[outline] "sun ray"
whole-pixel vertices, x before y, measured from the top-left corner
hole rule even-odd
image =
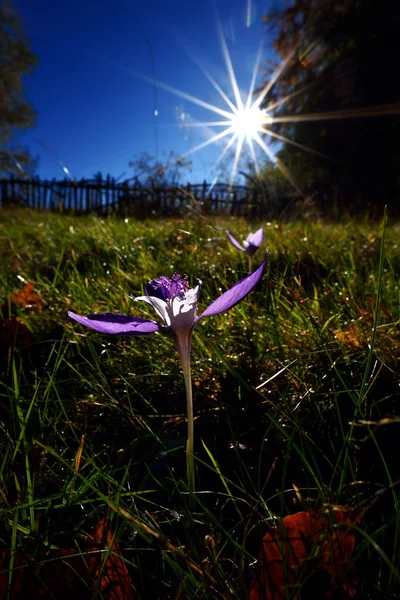
[[[232,113],[226,110],[224,110],[197,97],[176,88],[159,80],[148,76],[130,67],[127,67],[120,63],[101,56],[102,60],[107,63],[122,71],[139,78],[153,85],[155,84],[159,87],[173,94],[201,107],[209,110],[229,119],[231,118]],[[95,53],[91,53],[98,57],[99,55]]]
[[[215,135],[211,138],[205,141],[192,148],[183,154],[182,156],[185,157],[197,151],[206,147],[222,138],[231,133],[234,133],[234,128],[230,127],[220,133]]]
[[[229,182],[230,186],[234,185],[233,184],[235,175],[236,175],[237,167],[241,152],[244,140],[244,134],[238,136],[238,140],[236,148],[235,155],[231,171],[231,174]]]
[[[236,140],[238,136],[238,134],[234,132],[231,138],[227,143],[220,154],[217,158],[215,162],[214,168],[217,168],[220,163],[229,150]],[[213,180],[210,186],[209,193],[211,192],[215,185],[218,179],[218,175],[216,175],[213,179]]]
[[[182,91],[174,87],[164,83],[157,80],[156,83],[161,88],[171,92],[174,94],[202,107],[228,118],[230,119],[231,113],[207,102],[202,100],[197,97]],[[148,80],[151,80],[145,76],[141,76]]]
[[[271,123],[288,122],[319,121],[326,120],[371,117],[376,116],[400,114],[400,103],[391,103],[393,104],[371,106],[363,108],[358,108],[334,111],[330,111],[317,113],[271,117]]]
[[[232,137],[230,139],[227,143],[215,162],[215,168],[217,168],[220,163],[229,150],[238,138],[238,134],[237,133],[233,133]],[[214,187],[215,183],[215,181],[210,188]],[[216,175],[216,179],[218,178]]]
[[[255,63],[253,71],[249,90],[246,103],[245,110],[248,110],[252,104],[253,95],[254,91],[257,74],[259,67],[263,45],[264,44],[260,44]],[[257,105],[257,101],[252,105],[259,106],[259,102]]]
[[[218,27],[218,31],[223,54],[227,68],[230,80],[234,94],[236,102],[236,107],[234,107],[237,111],[244,108],[237,81],[230,56],[220,22],[219,20],[217,21]]]
[[[186,122],[181,126],[184,127],[195,127],[193,128],[200,127],[217,127],[221,126],[230,127],[231,123],[230,119],[225,121],[218,121],[202,122],[198,121],[192,122]]]
[[[259,175],[260,171],[260,169],[257,157],[255,151],[253,142],[253,138],[250,138],[247,140],[250,151],[250,154],[252,158],[255,168],[257,175]]]
[[[225,92],[224,92],[220,86],[211,75],[208,71],[194,55],[190,51],[190,54],[205,76],[210,82],[213,86],[230,108],[232,112],[235,112],[236,108]]]
[[[252,9],[251,0],[247,0],[246,15],[246,26],[249,27],[251,23],[251,15]]]
[[[289,170],[275,154],[271,150],[265,143],[263,139],[258,135],[254,137],[255,140],[264,151],[265,153],[270,159],[273,162],[292,185],[299,195],[299,196],[303,196],[303,192],[297,184]]]
[[[337,162],[337,160],[330,156],[313,149],[313,148],[309,147],[290,139],[290,138],[278,134],[269,129],[263,128],[263,132],[279,140],[292,145],[301,149],[307,152],[310,152],[319,156],[330,159]]]
[[[216,166],[218,165],[227,153],[238,137],[238,133],[233,133],[232,137],[231,138],[227,143],[225,147],[220,154],[217,159],[215,165]]]
[[[305,85],[291,93],[287,95],[268,105],[265,109],[267,112],[271,112],[276,108],[287,102],[287,101],[308,90],[316,86],[318,82],[316,81]]]
[[[288,64],[291,59],[293,55],[295,50],[293,50],[283,62],[278,66],[273,74],[263,89],[257,97],[254,104],[260,106],[263,101],[266,97]]]

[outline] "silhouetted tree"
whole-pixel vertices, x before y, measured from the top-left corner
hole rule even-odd
[[[274,36],[273,46],[279,58],[288,62],[264,103],[265,109],[278,102],[271,110],[273,116],[319,114],[335,111],[343,111],[343,115],[360,112],[377,105],[396,105],[400,113],[400,46],[398,42],[400,27],[400,3],[389,0],[288,0],[265,16],[266,27]],[[277,154],[287,164],[300,186],[309,191],[318,186],[336,185],[348,190],[353,200],[356,196],[364,202],[381,204],[400,195],[400,115],[384,115],[380,116],[331,120],[287,122],[276,123],[271,127],[273,131],[322,154],[330,156],[332,160],[310,153],[305,153],[289,143]],[[265,80],[270,77],[276,64],[267,66]]]
[[[29,44],[23,32],[20,19],[13,6],[11,0],[3,0],[0,4],[0,174],[9,174],[15,172],[30,172],[32,168],[32,159],[29,152],[15,144],[14,139],[16,131],[30,127],[34,124],[35,113],[23,94],[22,76],[31,72],[36,63],[36,58],[29,48]]]
[[[191,162],[184,157],[176,155],[173,150],[169,154],[164,162],[160,162],[146,152],[144,152],[137,158],[133,161],[129,161],[129,166],[134,168],[134,180],[146,186],[152,186],[156,187],[163,186],[174,186],[180,184],[183,172],[190,170],[191,166]]]

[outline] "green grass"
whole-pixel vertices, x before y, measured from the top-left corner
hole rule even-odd
[[[118,539],[139,598],[179,598],[180,589],[189,598],[245,598],[267,519],[330,503],[349,506],[365,511],[358,528],[355,554],[359,598],[391,598],[400,592],[398,437],[399,433],[400,283],[399,225],[347,220],[343,223],[247,223],[240,219],[214,218],[148,221],[71,217],[21,211],[0,213],[0,318],[16,317],[32,331],[32,345],[20,348],[1,347],[0,412],[1,546],[45,560],[49,547],[73,547],[77,535],[89,532],[109,507]],[[68,309],[81,314],[110,311],[155,317],[145,305],[132,302],[130,295],[142,295],[144,283],[160,275],[187,274],[190,282],[203,281],[199,310],[247,273],[247,258],[227,243],[225,229],[242,238],[263,224],[270,260],[263,281],[251,295],[226,314],[201,321],[195,332],[192,353],[195,416],[196,496],[194,511],[190,510],[185,481],[185,395],[179,361],[172,341],[162,333],[135,339],[106,337],[84,329],[65,316]],[[9,298],[30,282],[46,303],[42,309],[15,306]],[[256,267],[263,257],[258,253],[252,262]]]

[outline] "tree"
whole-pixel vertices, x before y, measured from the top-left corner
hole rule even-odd
[[[34,123],[35,114],[30,104],[24,97],[23,93],[22,76],[31,72],[37,61],[36,57],[29,48],[29,44],[22,29],[20,18],[13,7],[11,0],[4,0],[0,5],[0,174],[21,173],[26,173],[31,170],[33,162],[29,152],[17,145],[15,139],[17,131],[31,127]]]
[[[288,167],[297,170],[298,184],[308,192],[317,184],[334,184],[348,189],[352,195],[374,203],[384,203],[400,193],[400,114],[383,115],[369,117],[355,118],[355,114],[367,111],[378,105],[396,106],[400,113],[400,78],[397,67],[400,60],[400,47],[397,40],[400,23],[400,3],[384,0],[287,0],[278,10],[270,11],[265,18],[266,26],[274,38],[273,46],[279,58],[288,62],[264,103],[265,109],[284,98],[289,98],[272,109],[272,116],[277,117],[285,115],[320,115],[339,110],[342,118],[329,120],[301,120],[290,122],[278,122],[271,127],[274,132],[319,153],[308,153],[303,156],[299,169],[299,147],[289,144],[278,154]],[[267,65],[266,80],[272,75],[273,65]]]
[[[139,183],[149,187],[175,186],[179,184],[184,171],[190,170],[192,162],[181,156],[177,155],[171,150],[165,162],[160,162],[146,152],[144,152],[137,158],[133,161],[129,161],[129,166],[134,168],[135,174],[133,178]]]

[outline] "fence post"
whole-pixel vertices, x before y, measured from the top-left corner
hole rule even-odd
[[[79,181],[65,179],[58,181],[54,179],[41,181],[39,177],[24,180],[16,179],[12,176],[6,179],[0,179],[0,208],[19,204],[38,210],[51,210],[63,213],[87,214],[91,212],[128,215],[133,214],[139,216],[163,213],[172,215],[183,212],[193,203],[196,213],[202,210],[206,213],[215,214],[222,210],[225,214],[237,214],[254,217],[261,214],[262,204],[259,191],[255,189],[249,190],[244,186],[235,186],[219,184],[213,186],[208,194],[209,185],[205,179],[202,184],[188,184],[177,187],[155,186],[153,181],[152,186],[144,188],[136,184],[131,188],[128,181],[118,183],[110,177],[101,181],[94,181],[83,179]]]

